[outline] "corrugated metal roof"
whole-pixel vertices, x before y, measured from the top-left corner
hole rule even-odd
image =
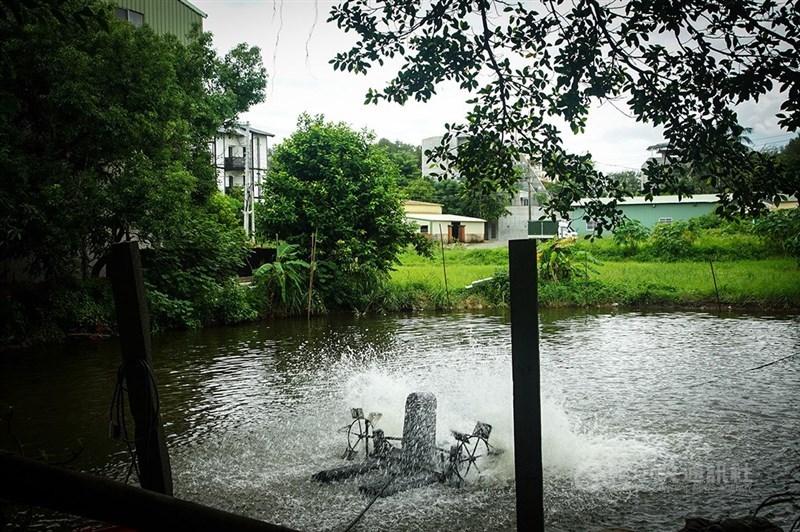
[[[435,222],[486,222],[486,220],[478,218],[448,214],[433,214],[412,213],[406,214],[406,218]]]
[[[204,12],[195,6],[190,2],[187,0],[179,0],[179,2],[183,4],[204,18],[207,18],[208,15]]]
[[[679,203],[683,204],[696,203],[719,203],[719,197],[715,194],[696,194],[691,197],[685,196],[680,198],[676,195],[662,196],[654,196],[652,200],[648,200],[643,196],[624,198],[620,201],[619,206],[630,205],[655,204],[675,204]],[[594,199],[590,198],[583,198],[578,202],[572,203],[571,207],[581,207]],[[603,203],[609,203],[613,199],[608,197],[596,198]]]

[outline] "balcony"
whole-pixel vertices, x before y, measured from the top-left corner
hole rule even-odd
[[[244,171],[245,167],[245,157],[224,157],[224,170],[229,171]]]

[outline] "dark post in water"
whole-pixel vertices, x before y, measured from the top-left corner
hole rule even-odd
[[[141,487],[153,491],[168,495],[173,495],[172,478],[169,457],[159,413],[158,395],[151,365],[151,348],[149,314],[144,292],[143,275],[138,242],[121,242],[113,245],[109,271],[112,282],[123,362],[131,413],[134,419],[135,427],[136,454],[138,463]]]
[[[542,475],[542,446],[538,318],[536,242],[532,239],[509,241],[510,307],[511,317],[514,430],[517,526],[517,530],[544,530],[543,480]]]

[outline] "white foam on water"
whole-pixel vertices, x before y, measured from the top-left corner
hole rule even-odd
[[[484,480],[502,482],[514,479],[514,448],[510,360],[499,357],[473,357],[471,363],[437,364],[442,360],[452,360],[452,353],[430,353],[432,364],[427,368],[399,363],[361,353],[357,361],[348,356],[331,366],[329,375],[345,376],[340,380],[338,397],[341,402],[341,411],[348,416],[350,407],[363,408],[365,414],[377,412],[384,414],[376,426],[392,436],[402,436],[405,399],[413,392],[431,392],[437,396],[437,444],[444,448],[455,441],[449,431],[471,432],[477,420],[493,425],[490,443],[504,452],[492,461],[490,469],[484,472]],[[604,430],[601,419],[589,426],[572,417],[563,398],[556,397],[546,384],[541,406],[543,425],[543,464],[545,475],[559,481],[565,481],[579,490],[591,492],[626,491],[632,489],[646,489],[653,479],[653,475],[641,475],[659,464],[671,459],[667,443],[657,437],[645,434],[614,434]],[[347,368],[342,374],[342,364]]]
[[[413,506],[423,523],[449,523],[463,517],[463,527],[472,527],[483,518],[492,518],[501,529],[513,526],[514,449],[510,358],[504,347],[469,344],[428,348],[425,353],[412,352],[415,346],[352,350],[336,345],[318,355],[323,362],[296,383],[280,408],[266,401],[257,418],[222,437],[212,437],[189,455],[178,454],[181,492],[199,496],[212,482],[225,494],[223,507],[234,507],[248,500],[244,513],[302,529],[338,529],[365,504],[357,490],[359,479],[324,486],[310,481],[312,473],[346,464],[341,456],[348,442],[340,429],[351,422],[350,408],[383,414],[376,426],[390,436],[402,436],[405,401],[410,392],[432,392],[437,398],[437,444],[445,450],[455,441],[450,430],[470,433],[478,420],[493,425],[490,443],[504,452],[486,464],[479,484],[465,487],[435,486],[396,495],[377,504],[375,514],[366,516],[364,526],[393,523],[403,530],[415,529],[407,510]],[[643,434],[613,434],[599,418],[589,425],[570,413],[569,400],[549,387],[546,374],[542,408],[546,505],[551,512],[571,512],[583,505],[596,508],[598,501],[622,500],[630,489],[649,489],[642,473],[667,455],[663,442]],[[462,516],[465,500],[476,510],[466,517]]]

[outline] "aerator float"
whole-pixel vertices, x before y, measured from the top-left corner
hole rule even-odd
[[[360,492],[377,497],[390,495],[405,490],[438,482],[459,485],[477,481],[493,456],[503,452],[488,443],[492,428],[488,423],[478,422],[471,434],[451,431],[454,442],[446,448],[436,446],[436,397],[429,393],[412,393],[406,399],[403,437],[386,436],[376,425],[381,417],[381,413],[371,413],[365,417],[362,408],[352,408],[352,422],[340,431],[346,434],[347,445],[342,458],[355,463],[315,474],[312,479],[322,482],[336,481],[359,475],[370,474],[374,478],[359,486]]]

